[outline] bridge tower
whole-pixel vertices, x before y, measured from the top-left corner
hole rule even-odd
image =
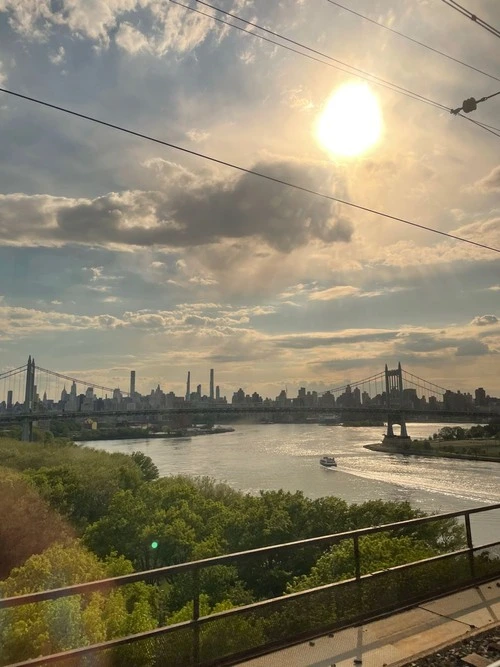
[[[411,438],[408,435],[405,418],[403,412],[403,380],[401,363],[398,363],[397,369],[389,370],[387,365],[385,365],[386,404],[389,413],[388,418],[387,432],[383,441],[394,439],[401,441],[411,442]],[[400,436],[395,436],[393,428],[395,424],[400,425],[401,431]],[[394,408],[398,408],[402,411],[398,413],[391,412]]]
[[[24,409],[27,414],[33,412],[35,396],[35,358],[31,359],[31,354],[28,359],[26,370],[26,375],[25,398]],[[33,419],[28,417],[22,424],[22,429],[21,440],[31,442],[33,439]]]

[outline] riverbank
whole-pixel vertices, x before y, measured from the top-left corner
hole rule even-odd
[[[500,443],[496,444],[491,441],[457,441],[452,444],[436,443],[429,446],[423,446],[423,442],[415,441],[408,443],[397,444],[377,443],[364,445],[364,448],[372,451],[398,454],[408,456],[408,455],[431,458],[445,458],[500,463]],[[494,455],[490,453],[473,453],[474,447],[482,452],[486,444],[490,450],[497,449]],[[459,452],[450,450],[445,448],[467,449],[468,451]]]
[[[136,440],[163,439],[188,438],[205,435],[211,435],[234,432],[235,428],[218,426],[211,428],[197,428],[195,427],[166,432],[146,433],[138,429],[137,432],[124,434],[114,432],[90,431],[86,433],[84,432],[73,437],[76,442],[108,441],[123,440]]]

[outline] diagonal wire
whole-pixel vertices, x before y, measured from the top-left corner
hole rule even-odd
[[[430,46],[422,42],[403,33],[360,13],[333,0],[326,0],[331,4],[362,19],[401,37],[420,46],[444,57],[454,62],[477,72],[481,74],[497,81],[500,81],[500,78],[471,65],[440,50]]]
[[[440,0],[448,6],[457,11],[464,16],[469,19],[495,36],[500,38],[500,30],[499,30],[476,15],[464,7],[454,0]]]
[[[330,62],[326,62],[314,56],[266,37],[240,26],[182,3],[177,0],[169,0],[171,3],[220,23],[236,29],[244,33],[285,49],[319,63],[365,80],[410,98],[465,118],[457,111],[438,102],[369,73],[338,60],[330,56],[282,35],[213,5],[201,0],[194,1],[211,9],[219,12],[243,23],[278,37],[283,40],[296,45],[331,61],[342,64],[356,71],[352,72]],[[484,129],[489,126],[476,122],[477,126]],[[498,128],[490,128],[491,131]]]
[[[194,1],[211,9],[282,40],[309,52],[305,53],[270,39],[239,26],[185,4],[176,0],[168,0],[173,4],[177,5],[185,9],[229,26],[247,34],[290,51],[314,61],[376,84],[425,103],[450,112],[450,108],[420,94],[366,71],[351,65],[281,34],[222,9],[201,0]],[[311,53],[328,60],[328,62],[309,55]],[[343,69],[338,65],[350,68],[351,71]],[[330,63],[338,63],[336,66]]]
[[[251,169],[169,142],[90,116],[51,103],[0,87],[0,92],[49,108],[143,139],[194,156],[204,159],[213,163],[231,168],[237,171],[276,183],[296,190],[359,210],[363,211],[416,228],[434,233],[444,237],[495,252],[500,254],[500,248],[491,246],[446,232],[362,205],[324,193]]]

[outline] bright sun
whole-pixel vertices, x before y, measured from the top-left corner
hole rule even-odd
[[[374,145],[380,138],[383,128],[382,117],[377,98],[371,91],[368,85],[359,83],[350,83],[342,86],[334,92],[327,102],[323,111],[318,119],[316,127],[316,136],[321,146],[330,153],[341,156],[355,156],[364,152]]]

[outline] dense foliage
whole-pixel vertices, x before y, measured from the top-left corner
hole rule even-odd
[[[464,428],[459,426],[449,427],[444,427],[438,432],[433,435],[434,439],[447,441],[454,440],[463,440],[489,438],[500,438],[500,423],[495,423],[493,422],[484,426],[478,425],[474,425],[469,428]]]
[[[11,489],[0,496],[2,514],[10,516],[0,533],[1,560],[8,564],[0,584],[0,596],[14,595],[138,570],[165,566],[275,544],[408,519],[422,515],[406,502],[371,501],[351,506],[336,497],[308,499],[301,492],[265,491],[256,496],[246,495],[206,478],[193,479],[181,476],[158,478],[158,470],[149,457],[137,452],[132,455],[110,454],[61,442],[22,443],[2,438],[0,448],[0,489]],[[105,594],[90,594],[18,608],[0,613],[0,664],[69,648],[192,618],[193,576],[178,574],[151,584],[133,584]],[[309,546],[252,559],[205,568],[200,574],[201,614],[207,614],[352,577],[355,571],[352,541],[323,547]],[[431,556],[463,545],[463,534],[452,521],[399,530],[398,534],[380,533],[360,539],[361,570],[367,573]],[[221,625],[236,649],[287,631],[298,623],[298,612],[275,613],[266,620],[237,617]],[[312,624],[333,617],[331,603],[317,604],[308,621]],[[206,651],[217,650],[217,632],[208,625],[203,639]],[[148,664],[148,659],[138,652],[134,664]],[[182,657],[185,646],[181,642],[174,650]],[[16,497],[20,500],[17,515],[14,506]]]

